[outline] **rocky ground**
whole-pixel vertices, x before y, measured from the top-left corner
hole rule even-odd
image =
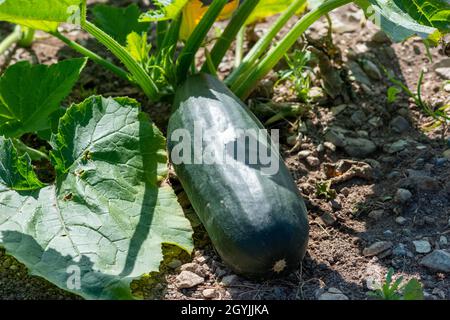
[[[361,28],[362,13],[351,5],[333,14],[333,43],[327,40],[328,25],[326,20],[316,23],[305,39],[299,39],[299,48],[306,42],[320,58],[318,63],[311,66],[314,72],[311,94],[314,101],[312,107],[300,103],[287,82],[274,86],[274,75],[267,78],[249,103],[255,111],[269,102],[274,106],[287,103],[298,106],[301,110],[296,117],[288,117],[269,126],[280,129],[282,134],[282,153],[307,203],[311,230],[308,253],[299,270],[284,279],[256,282],[241,278],[231,273],[215,253],[175,176],[171,178],[182,205],[195,228],[196,251],[190,256],[174,248],[165,248],[166,255],[159,274],[150,275],[132,284],[136,293],[146,299],[368,299],[367,293],[383,281],[389,268],[394,268],[396,277],[415,278],[422,283],[426,299],[450,299],[450,163],[450,138],[444,126],[425,130],[433,121],[406,94],[400,94],[394,103],[387,102],[387,90],[392,85],[382,68],[390,69],[399,80],[412,89],[417,86],[420,70],[424,70],[423,97],[434,109],[450,103],[450,88],[444,81],[450,79],[450,59],[436,48],[431,50],[432,62],[421,40],[414,38],[399,44],[392,44],[371,22]],[[28,275],[26,268],[0,250],[0,299],[77,299],[39,278]],[[67,102],[78,101],[94,93],[115,96],[129,95],[138,99],[160,127],[164,129],[169,113],[168,104],[150,105],[137,89],[90,63],[75,91]],[[16,49],[0,60],[0,70],[18,60],[28,59],[35,62],[48,63],[75,55],[58,41],[41,34],[30,50]],[[99,51],[94,42],[77,30],[69,30],[68,35]],[[255,28],[254,37],[265,31],[270,21]],[[220,71],[230,69],[230,62],[225,62]]]

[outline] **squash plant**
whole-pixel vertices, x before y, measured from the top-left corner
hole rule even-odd
[[[139,103],[129,98],[106,98],[94,96],[67,108],[61,108],[61,102],[67,96],[86,63],[86,59],[72,59],[50,66],[32,65],[22,61],[8,68],[0,79],[0,244],[29,268],[31,272],[86,298],[133,298],[129,286],[132,280],[157,269],[162,258],[161,243],[174,244],[188,251],[192,250],[191,228],[176,200],[173,190],[164,183],[167,176],[166,140],[162,134],[140,110]],[[156,8],[142,15],[134,4],[126,9],[100,5],[93,9],[93,23],[86,19],[86,0],[2,0],[0,4],[0,19],[32,30],[42,30],[58,38],[86,57],[139,86],[152,102],[177,92],[179,98],[175,104],[172,124],[185,127],[184,121],[190,116],[206,121],[202,112],[194,116],[190,94],[209,98],[207,105],[217,108],[235,129],[245,122],[247,127],[262,128],[237,99],[245,99],[262,79],[280,61],[295,42],[315,21],[336,8],[354,2],[379,24],[393,40],[399,41],[416,34],[434,43],[450,29],[450,5],[445,0],[356,0],[305,0],[277,1],[277,7],[272,0],[245,0],[238,7],[226,0],[201,1],[204,14],[192,23],[187,23],[189,4],[195,0],[154,1]],[[299,197],[293,195],[298,192],[282,165],[282,182],[290,187],[265,200],[260,196],[245,192],[246,200],[236,191],[229,198],[232,202],[247,201],[250,196],[260,200],[252,202],[263,207],[268,228],[273,232],[275,245],[258,256],[257,247],[266,240],[254,229],[238,230],[242,234],[255,235],[254,242],[246,242],[242,236],[219,234],[226,225],[265,227],[259,224],[239,223],[238,207],[229,210],[234,220],[224,220],[209,227],[208,222],[219,216],[221,208],[205,209],[200,206],[209,194],[196,194],[197,182],[210,173],[218,179],[219,190],[230,190],[230,179],[221,168],[200,167],[196,175],[182,167],[177,171],[204,223],[225,261],[238,272],[249,275],[265,276],[294,268],[304,254],[307,240],[306,212]],[[204,46],[207,35],[216,20],[226,13],[229,8],[235,9],[226,27],[214,44],[201,70],[213,75],[232,43],[246,25],[255,19],[281,12],[273,25],[223,81],[209,80],[211,76],[196,76],[196,54]],[[57,28],[62,22],[78,25],[111,51],[124,66],[117,66],[60,33]],[[56,180],[48,185],[41,182],[31,168],[31,159],[49,158],[56,171]],[[50,153],[32,149],[21,142],[20,136],[33,131],[48,140],[51,147]],[[303,11],[307,4],[309,9],[278,43],[272,40],[293,16]],[[156,28],[156,42],[149,45],[147,38],[151,24]],[[279,235],[291,235],[292,243],[282,249],[283,242]],[[286,219],[279,213],[281,208],[298,212]],[[236,177],[245,177],[246,166],[232,173]],[[72,283],[70,271],[76,270],[81,279]],[[4,48],[17,41],[18,34],[2,44]],[[282,250],[288,259],[272,260]],[[230,239],[230,248],[220,239]],[[258,216],[248,215],[248,219],[257,221]],[[261,190],[269,186],[267,181],[261,184]],[[181,30],[187,24],[194,30]],[[191,92],[185,90],[189,87],[198,88]],[[184,115],[179,114],[181,108],[185,108]],[[246,206],[246,213],[253,211]]]

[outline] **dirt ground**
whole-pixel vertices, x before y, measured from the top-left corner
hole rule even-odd
[[[285,278],[262,282],[255,282],[235,276],[221,263],[175,177],[171,181],[178,194],[180,202],[195,226],[196,249],[191,257],[172,248],[167,250],[162,272],[132,283],[136,294],[146,299],[317,299],[368,299],[367,293],[383,280],[389,268],[394,268],[396,277],[415,278],[423,284],[426,299],[450,299],[450,274],[423,265],[423,258],[438,250],[450,249],[450,135],[442,126],[428,132],[423,128],[433,121],[406,95],[401,93],[395,102],[387,103],[387,90],[392,85],[382,68],[393,71],[396,77],[414,91],[419,78],[420,70],[424,71],[422,98],[435,108],[450,103],[449,89],[434,69],[444,66],[450,67],[450,58],[443,55],[438,48],[431,50],[432,62],[421,39],[413,38],[398,44],[393,44],[369,22],[361,28],[362,13],[353,6],[347,6],[332,14],[334,45],[326,44],[328,25],[326,20],[318,22],[310,29],[306,38],[309,46],[323,55],[321,68],[315,66],[314,86],[327,88],[328,95],[318,94],[311,108],[300,103],[287,82],[274,86],[271,77],[265,80],[257,94],[248,101],[254,107],[268,102],[298,104],[306,110],[300,116],[287,118],[269,126],[281,130],[281,147],[283,156],[303,195],[308,207],[311,232],[308,253],[299,270]],[[93,94],[108,96],[132,96],[140,101],[156,123],[164,130],[169,114],[170,105],[166,103],[151,105],[137,89],[90,62],[76,88],[65,103],[78,102]],[[78,299],[40,278],[28,275],[26,268],[0,250],[0,299]],[[16,61],[26,59],[38,63],[50,63],[77,55],[58,41],[40,33],[31,49],[16,48],[0,59],[0,72]],[[177,276],[186,269],[202,277],[201,283],[190,289],[177,289]],[[80,31],[67,29],[67,35],[102,54],[108,54]],[[316,193],[325,180],[331,182],[331,190],[325,193],[334,199]],[[261,34],[271,21],[256,26],[255,35]],[[221,66],[221,72],[230,69],[231,58]],[[8,32],[2,24],[1,37]],[[299,49],[303,40],[299,39]]]

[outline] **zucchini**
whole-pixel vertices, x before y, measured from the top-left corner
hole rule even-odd
[[[168,148],[175,171],[196,212],[205,228],[216,250],[226,264],[236,273],[247,277],[268,278],[285,274],[297,269],[306,252],[309,229],[306,208],[295,183],[283,161],[271,142],[259,147],[276,153],[279,170],[273,175],[264,174],[263,166],[253,165],[246,159],[234,157],[232,164],[206,164],[195,156],[195,147],[203,146],[203,150],[223,150],[223,139],[211,139],[207,141],[195,141],[195,125],[222,138],[240,130],[263,129],[262,124],[232,92],[218,78],[205,74],[198,74],[189,78],[177,91],[168,128]],[[180,145],[186,137],[181,135],[179,128],[190,134],[191,140],[190,147],[181,151]],[[186,160],[190,154],[197,160],[180,162],[179,158],[186,156]],[[175,154],[178,161],[173,161]],[[246,150],[250,149],[249,142]]]

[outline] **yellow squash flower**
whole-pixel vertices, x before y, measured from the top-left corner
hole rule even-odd
[[[183,14],[181,27],[180,32],[180,39],[187,40],[194,30],[208,9],[213,0],[189,0],[183,9]],[[228,0],[228,4],[224,8],[219,16],[218,20],[228,19],[236,9],[239,4],[239,0]]]

